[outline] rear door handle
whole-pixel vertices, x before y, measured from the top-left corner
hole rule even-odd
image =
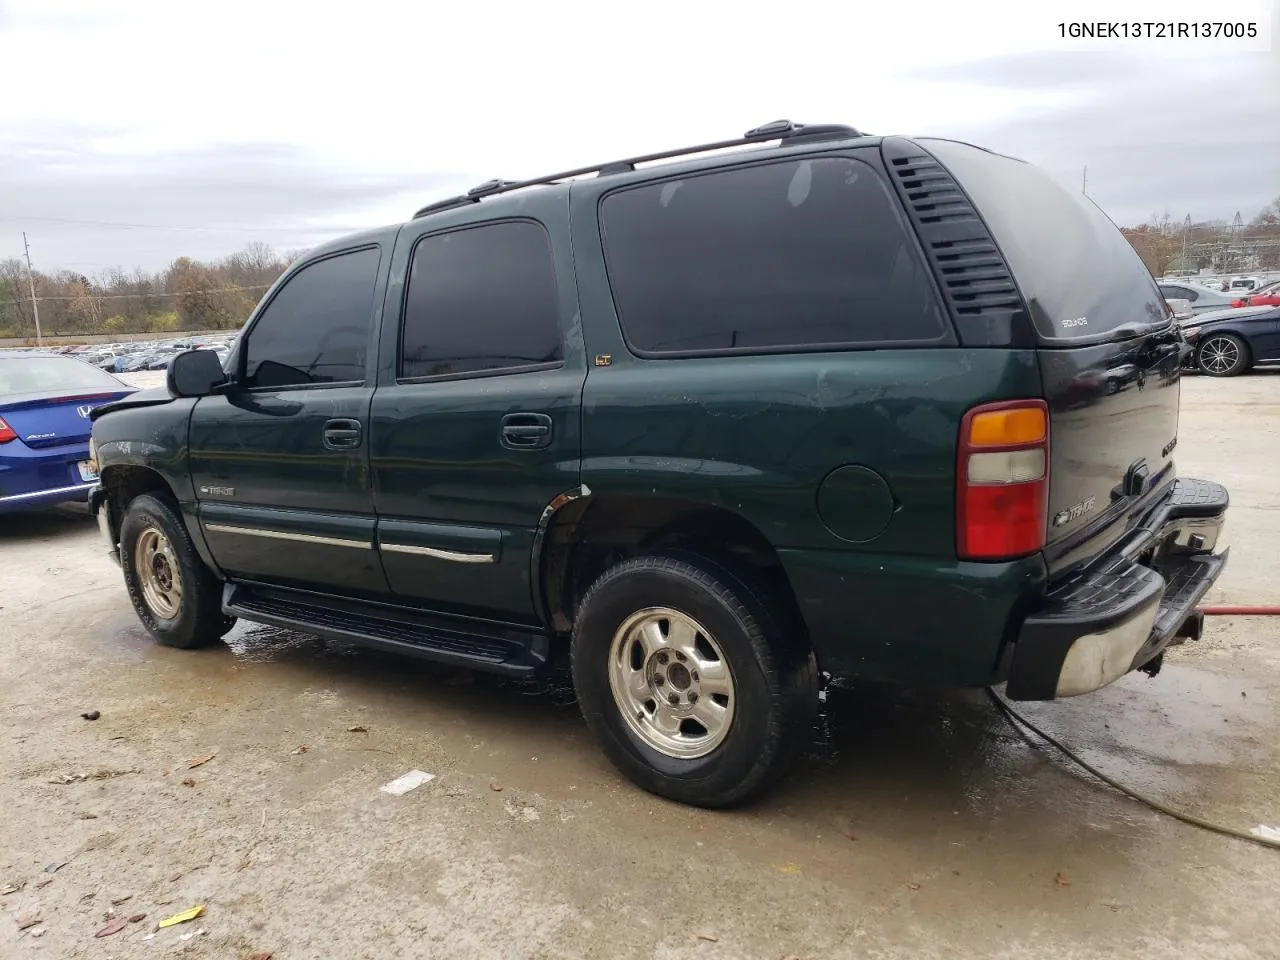
[[[360,446],[362,437],[362,427],[360,422],[355,419],[331,419],[325,423],[323,433],[323,441],[326,448],[332,450],[350,450]]]
[[[504,416],[501,422],[501,444],[509,449],[536,449],[546,447],[552,440],[552,421],[550,416],[537,413],[517,413]]]

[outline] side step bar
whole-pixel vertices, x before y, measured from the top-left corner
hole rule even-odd
[[[222,605],[224,613],[257,623],[313,634],[336,641],[508,676],[527,677],[545,668],[550,654],[550,639],[543,631],[506,624],[465,622],[414,609],[328,597],[303,591],[254,584],[228,583],[224,588]]]

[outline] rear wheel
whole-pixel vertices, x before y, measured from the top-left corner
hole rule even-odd
[[[184,649],[193,649],[216,643],[234,626],[235,620],[223,614],[221,608],[221,583],[201,560],[176,509],[169,499],[145,493],[134,499],[127,508],[121,526],[121,563],[128,592],[138,617],[159,644]]]
[[[1199,345],[1196,355],[1197,363],[1201,371],[1211,376],[1223,377],[1237,375],[1247,370],[1251,364],[1251,359],[1248,346],[1242,339],[1232,334],[1213,334]]]
[[[813,655],[786,632],[787,618],[769,602],[766,591],[707,559],[659,556],[630,559],[606,571],[587,592],[576,620],[572,646],[573,680],[583,715],[607,756],[629,779],[655,794],[698,806],[723,807],[742,802],[765,790],[798,754],[810,731],[817,697],[817,670]]]

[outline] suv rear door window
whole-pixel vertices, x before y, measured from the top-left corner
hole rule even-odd
[[[630,347],[640,355],[763,352],[793,349],[833,349],[950,340],[951,333],[937,304],[932,282],[893,195],[870,165],[847,157],[824,157],[753,165],[626,188],[605,197],[601,210],[601,226],[608,274],[623,331]]]
[[[1029,308],[1037,332],[1043,340],[1095,338],[1126,324],[1145,325],[1167,321],[1164,302],[1153,277],[1116,225],[1088,198],[1063,186],[1039,168],[1025,162],[955,141],[923,139],[918,141],[948,169],[973,202],[1000,249]]]
[[[524,219],[491,223],[423,237],[414,251],[406,297],[401,345],[400,378],[409,379],[528,368],[561,362],[564,356],[559,321],[559,301],[549,236],[541,225]]]
[[[288,279],[263,310],[246,337],[246,380],[250,387],[280,387],[365,381],[366,357],[372,313],[372,301],[379,259],[377,247],[331,256],[308,265]]]

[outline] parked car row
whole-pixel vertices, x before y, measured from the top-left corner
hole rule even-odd
[[[237,334],[229,334],[195,338],[185,338],[96,345],[83,345],[61,348],[55,352],[72,356],[112,373],[132,373],[144,371],[166,369],[174,357],[185,350],[200,348],[215,350],[224,361]]]
[[[1159,286],[1162,294],[1167,301],[1184,300],[1189,303],[1191,311],[1197,314],[1226,309],[1254,306],[1271,306],[1280,305],[1280,281],[1275,281],[1243,293],[1237,290],[1226,293],[1203,287],[1196,283],[1165,281],[1160,281]]]
[[[1159,278],[1157,283],[1166,284],[1193,285],[1221,293],[1227,293],[1237,297],[1259,289],[1266,285],[1272,285],[1265,279],[1255,276],[1246,276],[1242,275],[1225,279],[1221,278],[1193,276],[1168,276]]]
[[[1176,282],[1162,280],[1157,284],[1193,350],[1187,356],[1187,367],[1212,376],[1235,376],[1246,372],[1255,366],[1280,363],[1280,280],[1252,289],[1243,296],[1211,290],[1192,280],[1186,279]],[[1231,283],[1251,281],[1257,278],[1236,278]]]
[[[1233,307],[1257,306],[1280,306],[1280,281],[1276,281],[1258,288],[1233,302]]]

